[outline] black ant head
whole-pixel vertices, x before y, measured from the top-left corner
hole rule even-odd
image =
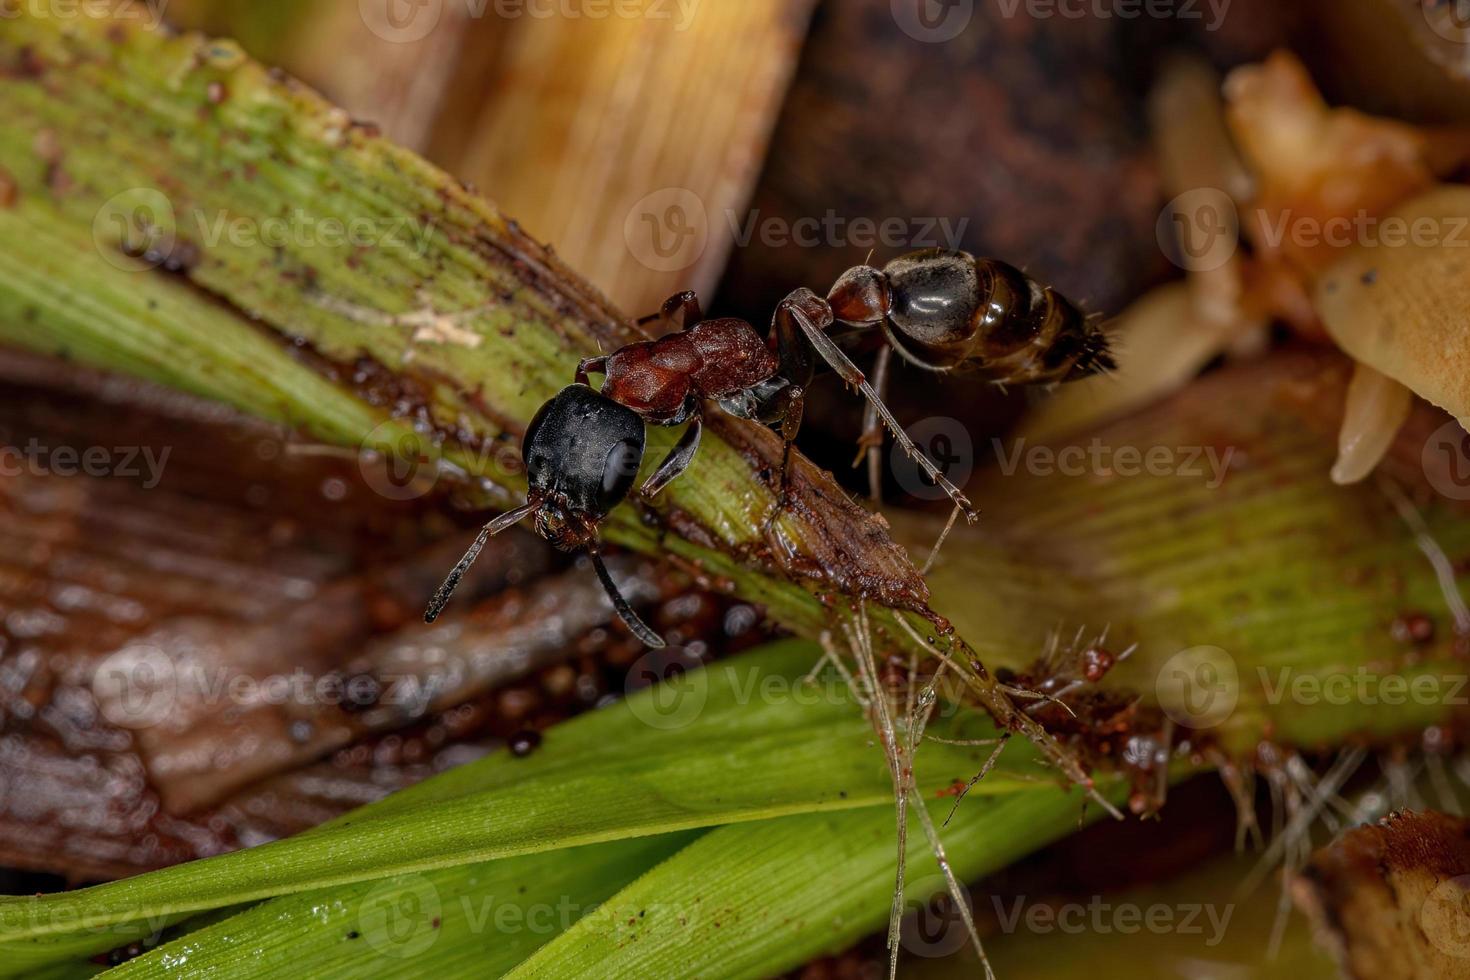
[[[531,421],[522,444],[529,488],[528,500],[537,501],[536,531],[562,551],[580,550],[595,542],[597,525],[630,493],[644,454],[645,426],[638,414],[583,385],[570,385],[545,404]]]
[[[874,325],[883,321],[891,310],[891,293],[887,277],[883,271],[867,265],[850,268],[839,277],[830,290],[827,298],[836,319],[845,323],[857,325]]]
[[[598,551],[598,528],[609,512],[626,498],[633,486],[644,454],[645,432],[643,420],[634,412],[584,385],[576,384],[563,389],[539,410],[527,429],[522,446],[529,487],[526,504],[489,523],[435,595],[425,616],[432,623],[489,537],[533,514],[536,532],[562,551],[587,550],[618,614],[645,643],[660,648],[665,643],[637,618],[612,581]]]

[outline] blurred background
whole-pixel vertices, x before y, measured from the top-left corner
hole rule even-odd
[[[1158,220],[1166,199],[1146,103],[1166,57],[1185,50],[1223,70],[1292,47],[1331,100],[1425,124],[1465,121],[1464,47],[1430,31],[1419,0],[1180,0],[1152,17],[1140,5],[1008,0],[650,0],[622,5],[589,0],[169,0],[170,22],[238,39],[253,56],[287,71],[480,190],[634,317],[648,314],[676,290],[696,289],[709,310],[764,325],[782,296],[801,285],[823,294],[839,273],[870,256],[877,265],[914,248],[940,245],[1004,259],[1098,314],[1115,315],[1147,288],[1180,275],[1159,243]],[[897,371],[894,383],[906,417],[958,416],[979,445],[1012,422],[1028,395]],[[811,404],[805,449],[820,464],[846,476],[862,416],[828,378]]]

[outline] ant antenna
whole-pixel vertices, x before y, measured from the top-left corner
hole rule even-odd
[[[496,518],[484,526],[466,552],[433,595],[424,615],[424,622],[432,624],[437,620],[465,574],[477,558],[489,538],[516,524],[536,508],[536,503],[529,502]]]
[[[588,551],[597,574],[618,616],[629,628],[632,632],[650,648],[661,649],[666,646],[665,641],[639,618],[623,596],[611,576],[597,548],[592,546]]]

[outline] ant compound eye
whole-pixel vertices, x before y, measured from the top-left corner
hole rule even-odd
[[[643,448],[640,442],[633,440],[622,440],[616,444],[606,457],[598,501],[600,510],[605,514],[627,497],[633,486],[641,463]]]

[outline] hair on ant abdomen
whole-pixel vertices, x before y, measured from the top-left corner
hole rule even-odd
[[[839,319],[862,319],[880,311],[887,343],[908,362],[929,371],[974,371],[999,384],[1035,385],[1064,382],[1114,367],[1100,317],[1090,316],[1065,297],[1000,260],[978,258],[965,252],[931,249],[898,257],[880,271],[869,267],[855,267],[838,280],[829,298]],[[876,305],[866,298],[880,297]]]

